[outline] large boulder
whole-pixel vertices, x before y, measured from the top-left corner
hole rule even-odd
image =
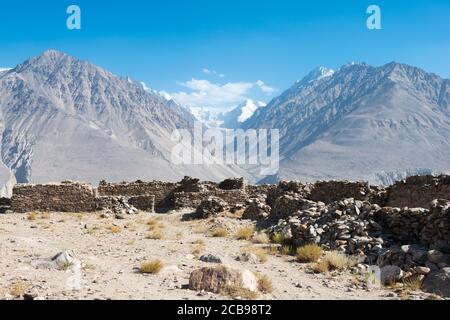
[[[423,290],[428,292],[437,294],[446,297],[450,297],[450,268],[445,268],[437,272],[434,272],[427,276],[423,284]]]
[[[207,267],[195,270],[191,273],[189,283],[189,289],[197,291],[206,291],[215,293],[219,293],[230,287],[237,287],[249,290],[256,293],[258,286],[258,282],[256,276],[251,272],[247,270],[241,270],[235,269],[225,266],[219,266],[217,267]]]
[[[53,270],[51,269],[60,270],[66,270],[72,268],[77,268],[81,267],[81,263],[73,250],[68,250],[59,253],[50,259],[40,260],[36,260],[31,263],[34,268],[39,269],[46,269]]]
[[[381,268],[381,283],[384,285],[390,285],[394,284],[398,282],[402,279],[404,274],[402,270],[397,266],[392,265],[388,265]]]
[[[215,197],[211,196],[213,197],[209,197],[201,202],[196,211],[197,216],[200,218],[206,219],[224,212],[228,210],[229,208],[228,204],[223,200],[221,198]]]

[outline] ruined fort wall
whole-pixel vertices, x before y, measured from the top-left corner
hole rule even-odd
[[[121,183],[116,184],[114,183],[108,183],[102,182],[99,186],[97,190],[99,196],[118,196],[131,197],[154,196],[154,205],[156,210],[160,210],[165,209],[173,204],[172,194],[179,184],[175,183],[154,181],[152,182],[143,182]]]
[[[72,212],[84,212],[95,211],[97,207],[97,203],[94,190],[92,185],[72,182],[57,184],[41,184],[37,185],[23,184],[16,185],[13,189],[13,196],[11,200],[11,208],[14,212],[23,213],[33,211],[49,211]]]
[[[389,188],[388,191],[387,201],[386,205],[392,207],[408,207],[413,208],[418,207],[429,208],[432,201],[436,199],[445,199],[450,200],[450,176],[440,176],[436,177],[432,176],[416,176],[405,179],[407,180],[398,182]]]

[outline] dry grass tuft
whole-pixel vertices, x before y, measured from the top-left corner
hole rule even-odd
[[[355,261],[343,253],[336,251],[331,251],[326,254],[324,259],[328,262],[331,271],[332,270],[344,270],[355,265]]]
[[[236,239],[241,240],[250,240],[255,232],[254,227],[244,227],[237,230],[235,237],[236,235]]]
[[[32,221],[36,220],[37,218],[37,213],[35,212],[30,212],[27,216],[27,220]]]
[[[267,254],[274,255],[274,256],[279,255],[279,246],[275,245],[270,245],[266,247],[265,248],[265,252],[266,250]]]
[[[261,263],[263,263],[267,262],[268,258],[268,254],[266,249],[259,247],[251,247],[243,250],[243,252],[250,253],[251,253],[257,256]]]
[[[297,249],[296,253],[298,261],[303,263],[316,262],[320,259],[323,254],[323,250],[319,245],[315,244],[309,244],[304,246]]]
[[[318,273],[326,273],[330,271],[330,267],[328,261],[324,260],[321,260],[321,261],[314,264],[311,269],[312,269],[313,272]]]
[[[22,280],[20,280],[15,282],[9,287],[9,291],[10,295],[16,298],[22,297],[28,289],[29,288],[29,284],[26,282]]]
[[[213,229],[211,234],[213,238],[214,237],[219,238],[224,238],[228,237],[229,233],[227,229],[223,228],[216,228],[214,229]]]
[[[294,248],[293,247],[288,245],[285,245],[281,247],[280,250],[281,255],[292,255],[294,251]]]
[[[325,273],[336,270],[341,271],[348,269],[356,264],[356,260],[349,257],[343,253],[336,251],[331,251],[326,254],[321,261],[315,264],[312,268],[313,271],[317,273]]]
[[[164,235],[162,231],[160,230],[156,230],[148,234],[146,238],[152,240],[160,240],[164,238]]]
[[[195,225],[192,230],[193,230],[193,233],[198,234],[203,234],[207,232],[208,231],[208,227],[205,225]]]
[[[122,232],[122,228],[118,226],[112,226],[111,225],[110,230],[113,234],[117,234]]]
[[[40,219],[50,219],[50,217],[51,217],[49,212],[43,212],[42,214],[41,212]]]
[[[271,241],[266,233],[257,233],[257,234],[253,236],[252,241],[253,243],[258,244],[267,244]]]
[[[413,291],[417,291],[421,290],[423,283],[423,278],[417,275],[416,275],[403,279],[403,283],[406,288]]]
[[[290,244],[291,240],[292,239],[286,236],[283,233],[277,232],[273,234],[271,238],[272,242],[278,244],[282,245],[286,245]]]
[[[273,291],[273,287],[272,282],[268,276],[264,275],[257,275],[258,277],[258,290],[263,293],[265,294],[272,293]]]
[[[144,274],[158,274],[161,270],[163,268],[163,264],[162,261],[158,260],[155,260],[151,261],[146,261],[142,262],[140,268],[140,272]]]
[[[202,244],[197,244],[194,248],[192,252],[192,254],[198,257],[199,256],[204,252],[205,248],[206,247]]]
[[[223,295],[233,298],[239,298],[247,300],[253,300],[257,298],[258,298],[258,293],[249,290],[241,287],[239,286],[226,286],[226,287],[222,289],[220,293]]]

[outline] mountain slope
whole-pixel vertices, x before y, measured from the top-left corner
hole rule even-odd
[[[37,57],[31,59],[11,70],[0,73],[1,151],[3,167],[0,171],[1,185],[10,180],[4,177],[6,168],[12,172],[14,178],[19,182],[43,182],[73,179],[96,183],[103,178],[115,181],[137,179],[154,179],[175,180],[188,173],[206,179],[216,180],[236,174],[228,167],[173,166],[169,160],[174,143],[169,139],[174,129],[180,128],[192,130],[194,118],[187,110],[172,102],[167,101],[159,95],[147,92],[141,84],[114,75],[105,70],[57,51],[50,50]]]
[[[449,81],[414,67],[396,63],[392,63],[377,68],[366,65],[353,63],[344,66],[334,74],[312,81],[304,79],[275,99],[265,108],[260,110],[244,124],[244,128],[279,128],[281,137],[280,145],[281,159],[280,178],[298,178],[307,180],[328,179],[341,179],[368,180],[375,183],[389,183],[408,174],[420,172],[450,171],[450,92]]]

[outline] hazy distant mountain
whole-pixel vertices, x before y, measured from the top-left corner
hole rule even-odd
[[[176,180],[187,174],[206,179],[217,180],[225,177],[237,175],[233,169],[222,166],[175,166],[171,164],[170,154],[174,144],[169,138],[176,128],[191,129],[195,118],[184,108],[158,94],[146,90],[142,84],[112,74],[87,62],[81,61],[57,51],[50,50],[11,69],[0,73],[0,128],[2,135],[1,146],[0,185],[15,182],[43,182],[73,179],[96,183],[102,179],[114,181],[141,179],[153,179]]]
[[[344,66],[336,72],[329,72],[324,68],[316,70],[274,100],[265,108],[260,109],[248,120],[244,123],[243,128],[278,128],[282,137],[280,142],[281,162],[281,169],[277,178],[297,178],[306,180],[329,179],[350,179],[386,183],[415,173],[450,172],[450,80],[408,65],[392,63],[379,67],[374,67],[364,64],[352,63]]]
[[[238,128],[255,113],[258,109],[266,106],[265,102],[256,101],[248,99],[234,109],[228,112],[222,114],[218,117],[222,122],[221,126],[225,128],[229,128],[231,129]]]

